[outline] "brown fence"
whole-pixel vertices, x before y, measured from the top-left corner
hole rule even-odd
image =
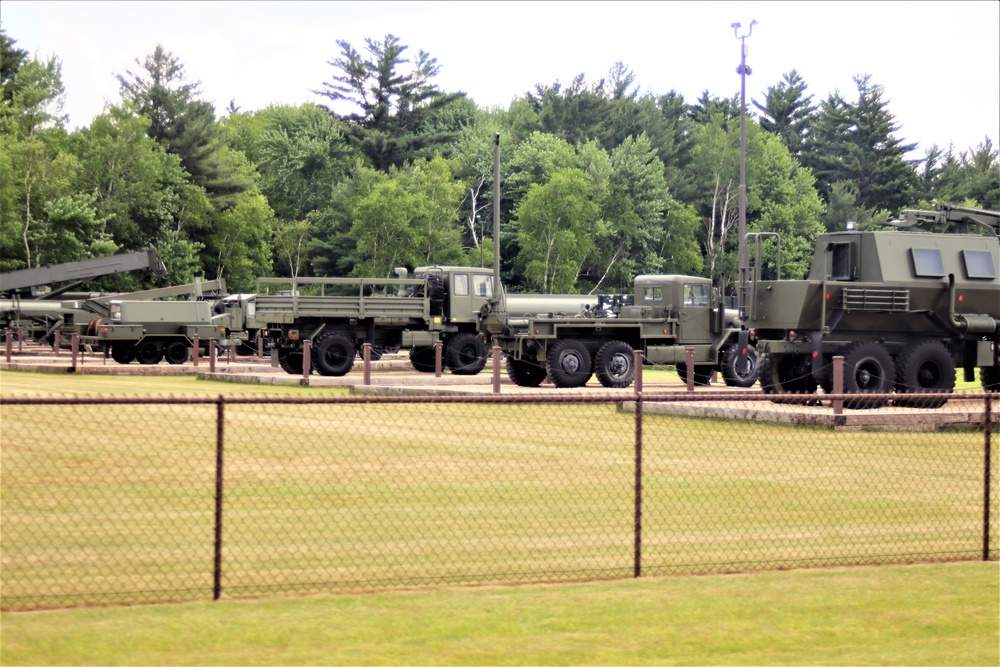
[[[998,430],[994,396],[955,394],[941,410],[952,415],[950,425],[933,427],[915,416],[904,429],[844,428],[796,423],[812,406],[741,396],[628,394],[616,397],[545,396],[153,399],[1,399],[2,609],[258,596],[284,592],[358,591],[432,585],[608,579],[671,573],[707,573],[837,565],[997,559],[998,475],[991,442]]]

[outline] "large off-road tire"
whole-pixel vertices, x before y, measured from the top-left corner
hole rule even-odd
[[[711,365],[694,365],[694,386],[709,386],[712,373],[714,369]],[[687,383],[688,376],[686,363],[676,364],[676,371],[679,378],[682,382]]]
[[[486,363],[486,350],[478,335],[471,333],[460,333],[450,338],[445,346],[444,353],[444,361],[454,375],[475,375],[482,371]]]
[[[936,341],[929,340],[916,343],[904,349],[897,358],[895,390],[900,394],[938,393],[952,393],[955,387],[956,369],[951,355],[943,345]],[[893,402],[900,406],[932,409],[941,408],[948,399],[923,399],[915,397],[898,399]]]
[[[116,342],[111,345],[110,350],[111,358],[116,362],[120,364],[128,364],[132,362],[135,357],[133,344],[128,342]]]
[[[630,386],[633,382],[635,370],[634,363],[634,350],[629,344],[622,341],[610,341],[601,346],[595,356],[595,373],[602,386],[609,388],[624,388]]]
[[[888,394],[893,391],[896,375],[892,357],[882,344],[871,341],[857,341],[846,347],[843,352],[844,362],[844,392],[850,394]],[[851,409],[873,409],[883,407],[887,399],[858,399],[844,401],[844,407]]]
[[[135,347],[135,356],[139,363],[145,365],[154,365],[159,363],[163,357],[163,350],[159,342],[146,340]]]
[[[547,374],[555,386],[561,388],[573,388],[585,385],[592,375],[592,363],[591,356],[583,342],[573,339],[556,341],[549,350],[547,356]]]
[[[175,341],[168,344],[164,349],[164,356],[169,364],[174,365],[178,365],[183,364],[188,361],[190,354],[190,349],[186,343],[182,341]]]
[[[1000,366],[989,366],[980,368],[980,381],[984,391],[994,393],[1000,392]]]
[[[302,375],[304,369],[303,362],[303,353],[301,348],[292,349],[286,348],[279,349],[278,359],[279,367],[287,373],[294,375]]]
[[[722,375],[725,385],[744,388],[752,387],[759,380],[761,369],[758,355],[754,346],[747,344],[745,355],[741,354],[742,350],[738,345],[732,345],[723,352],[722,363]]]
[[[785,354],[771,355],[765,357],[760,368],[759,382],[763,393],[773,395],[772,402],[779,403],[801,403],[796,399],[781,400],[778,396],[803,395],[814,394],[819,385],[811,375],[811,360],[803,355]]]
[[[410,363],[417,372],[431,373],[435,372],[436,354],[434,347],[415,347],[410,349],[409,354]]]
[[[317,338],[313,347],[313,358],[315,367],[320,375],[337,377],[345,375],[352,369],[356,355],[355,347],[351,341],[341,334],[333,332],[325,332]]]
[[[506,363],[506,369],[508,377],[518,386],[527,387],[537,387],[541,385],[547,374],[546,367],[533,360],[516,360],[507,356]]]

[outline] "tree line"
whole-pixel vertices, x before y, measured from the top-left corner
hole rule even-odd
[[[244,111],[234,101],[220,114],[201,97],[200,83],[189,78],[181,59],[160,45],[117,76],[121,97],[86,127],[68,132],[62,106],[65,98],[59,58],[32,57],[0,28],[0,270],[40,266],[155,246],[171,272],[171,282],[187,282],[196,277],[225,278],[232,290],[252,291],[256,276],[392,276],[394,267],[439,264],[491,265],[494,243],[500,243],[503,280],[514,291],[569,292],[625,292],[640,273],[687,273],[711,276],[722,288],[731,287],[735,272],[740,100],[703,94],[692,103],[677,93],[640,93],[634,72],[618,62],[597,82],[578,75],[568,85],[540,83],[504,108],[480,108],[462,92],[441,91],[433,81],[442,66],[424,50],[414,55],[395,35],[366,40],[362,50],[340,40],[330,79],[313,90],[325,103]],[[749,106],[747,129],[747,230],[780,232],[782,277],[798,276],[807,268],[816,235],[854,221],[863,226],[890,219],[903,208],[930,208],[937,202],[1000,209],[1000,156],[990,138],[967,150],[931,146],[920,160],[907,157],[916,146],[903,140],[882,89],[868,73],[855,77],[856,90],[815,102],[802,75],[793,69]],[[492,238],[494,134],[501,134],[500,239]],[[104,278],[108,290],[145,287],[134,275]]]

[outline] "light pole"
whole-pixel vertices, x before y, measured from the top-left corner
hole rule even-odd
[[[741,107],[740,130],[740,168],[739,201],[738,256],[738,270],[740,278],[739,303],[742,317],[744,306],[744,288],[746,284],[747,260],[745,243],[746,225],[746,114],[745,91],[745,78],[753,72],[746,64],[747,49],[744,40],[752,34],[753,26],[757,24],[757,20],[751,20],[748,32],[744,35],[738,34],[742,23],[736,22],[731,24],[735,35],[741,42],[741,62],[736,72],[741,75]]]

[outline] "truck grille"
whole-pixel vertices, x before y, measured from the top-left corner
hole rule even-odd
[[[905,289],[870,288],[844,288],[841,297],[842,301],[841,308],[848,310],[894,312],[909,311],[909,290]]]

